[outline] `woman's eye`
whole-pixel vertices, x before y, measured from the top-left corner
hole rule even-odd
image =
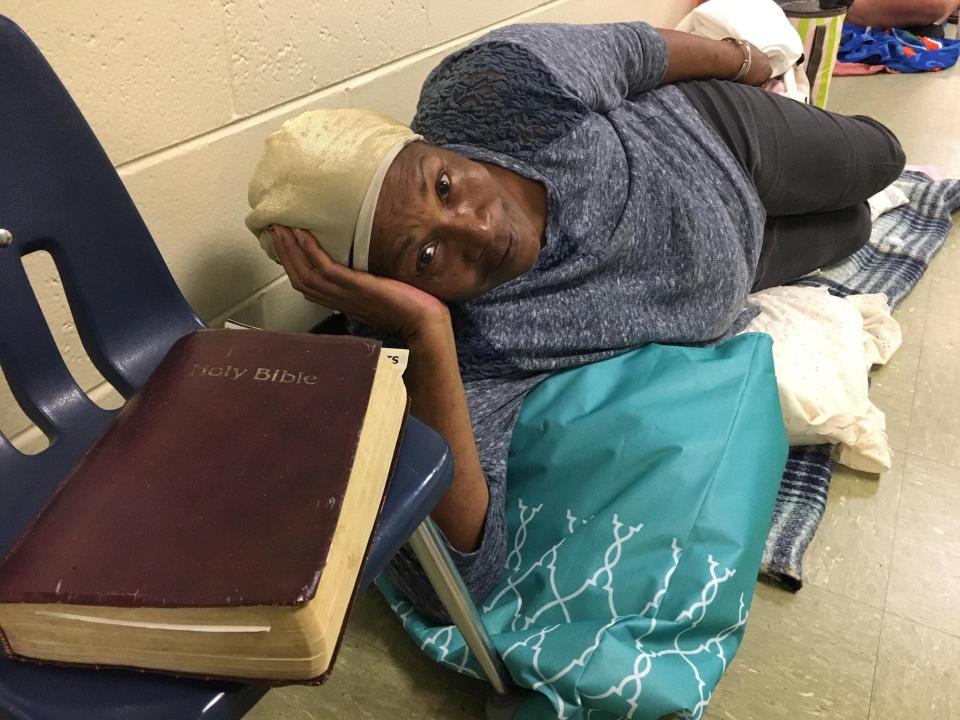
[[[432,244],[423,247],[418,254],[418,268],[428,265],[433,261],[436,251],[436,244]]]
[[[446,173],[442,173],[439,177],[437,183],[437,193],[442,199],[447,197],[452,189],[452,185],[449,177]]]

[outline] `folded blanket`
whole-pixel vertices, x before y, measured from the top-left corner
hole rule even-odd
[[[903,174],[896,185],[909,197],[909,203],[880,216],[875,222],[870,243],[848,259],[816,275],[799,280],[796,285],[825,286],[832,294],[843,297],[860,294],[884,293],[892,308],[899,304],[919,280],[942,245],[951,227],[951,213],[960,208],[960,180],[931,181],[926,174],[911,171]],[[761,567],[762,576],[795,591],[802,586],[802,560],[823,516],[832,469],[829,446],[792,448],[784,474]]]

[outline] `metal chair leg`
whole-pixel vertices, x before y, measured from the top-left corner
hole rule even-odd
[[[508,674],[473,602],[434,522],[428,517],[411,536],[409,543],[443,605],[463,636],[497,694],[505,695],[513,689]]]

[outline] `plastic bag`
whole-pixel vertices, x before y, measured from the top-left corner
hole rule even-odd
[[[502,580],[481,605],[484,620],[516,684],[535,690],[516,717],[606,720],[623,717],[655,719],[675,711],[702,719],[713,688],[739,647],[787,451],[768,336],[751,333],[707,349],[652,345],[605,361],[559,373],[545,380],[526,398],[512,440],[508,477],[509,552]],[[431,657],[463,673],[482,676],[456,628],[434,626],[423,618],[384,577],[377,582],[408,630]]]

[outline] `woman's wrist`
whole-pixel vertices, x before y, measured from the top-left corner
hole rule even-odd
[[[748,75],[751,68],[753,59],[751,46],[747,42],[731,37],[725,37],[721,41],[736,49],[739,61],[736,71],[726,78],[733,82],[742,82]]]
[[[453,337],[450,313],[446,306],[442,306],[418,317],[410,322],[402,334],[407,346],[412,348],[417,345],[435,345],[440,340],[452,342]]]
[[[439,364],[445,366],[457,367],[457,359],[456,344],[448,312],[446,318],[440,317],[432,317],[424,320],[413,328],[403,338],[411,354],[411,358],[416,357],[430,365],[435,367]]]
[[[747,43],[746,53],[738,42],[710,39],[674,30],[660,29],[668,48],[667,69],[662,82],[667,83],[696,79],[720,79],[729,80],[738,76],[738,82],[753,85],[761,85],[769,79],[772,70],[769,59],[761,49]],[[744,67],[748,54],[750,62]]]

